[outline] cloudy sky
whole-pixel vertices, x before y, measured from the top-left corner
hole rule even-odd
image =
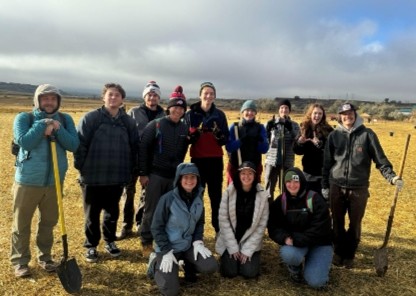
[[[250,1],[233,0],[189,1],[175,0],[129,1],[87,0],[37,1],[0,0],[0,81],[36,84],[51,83],[64,90],[89,90],[98,94],[104,83],[110,81],[120,83],[130,95],[140,94],[145,84],[154,79],[161,87],[163,97],[169,96],[176,85],[181,84],[187,97],[197,97],[200,83],[209,80],[216,86],[218,98],[264,98],[300,96],[326,98],[382,100],[386,98],[405,101],[416,102],[416,1],[361,0],[357,1],[332,0]]]

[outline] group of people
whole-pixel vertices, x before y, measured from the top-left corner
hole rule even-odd
[[[363,120],[351,103],[342,104],[339,109],[338,126],[335,131],[328,123],[323,105],[311,104],[300,126],[290,118],[291,102],[285,98],[278,103],[278,115],[264,125],[256,121],[257,108],[253,100],[245,101],[241,109],[241,119],[228,127],[227,116],[215,106],[216,88],[211,82],[202,82],[199,93],[200,101],[188,107],[182,86],[175,87],[165,110],[159,105],[161,90],[156,81],[150,81],[143,90],[144,103],[125,112],[123,104],[126,93],[120,84],[107,83],[102,92],[103,106],[83,115],[76,128],[70,115],[59,112],[62,98],[57,87],[42,84],[35,92],[33,112],[19,114],[14,121],[14,140],[20,147],[16,161],[16,173],[12,191],[14,199],[11,244],[11,261],[17,277],[30,276],[30,227],[35,210],[39,208],[39,220],[36,241],[38,249],[38,264],[47,271],[55,271],[58,265],[52,260],[53,228],[59,221],[49,135],[55,133],[61,185],[68,167],[66,151],[74,152],[74,167],[78,170],[84,208],[86,261],[93,263],[99,261],[97,248],[102,235],[105,242],[104,249],[113,257],[121,256],[121,251],[114,242],[132,236],[134,223],[142,244],[142,255],[149,259],[148,274],[155,282],[163,295],[176,295],[179,289],[178,270],[183,268],[186,280],[197,281],[196,273],[212,273],[218,269],[218,263],[203,241],[205,217],[203,194],[207,186],[212,212],[211,223],[215,231],[215,250],[220,256],[220,270],[224,277],[242,276],[250,279],[259,275],[262,243],[266,227],[270,238],[281,246],[280,253],[289,270],[291,281],[300,282],[303,278],[312,286],[318,288],[326,285],[331,264],[352,268],[361,233],[361,224],[369,194],[368,188],[372,160],[388,182],[402,189],[404,183],[394,172],[374,132],[363,125]],[[229,154],[227,169],[227,189],[223,192],[223,145]],[[116,234],[121,198],[123,202],[123,228]],[[294,167],[295,154],[302,155],[303,170]],[[261,186],[262,154],[266,154],[264,163],[265,187]],[[138,181],[141,188],[136,212],[134,198]],[[191,163],[183,163],[190,144]],[[345,228],[345,216],[348,211],[350,227]],[[280,188],[280,195],[274,200],[276,185]],[[100,230],[100,212],[103,216]]]

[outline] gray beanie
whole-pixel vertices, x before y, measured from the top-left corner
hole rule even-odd
[[[255,111],[257,114],[257,108],[254,101],[252,100],[247,100],[242,106],[240,112],[243,113],[243,111],[247,109],[251,109]]]
[[[44,111],[40,109],[39,98],[41,95],[48,94],[54,94],[57,96],[58,100],[58,104],[57,109],[53,111],[53,113],[47,115],[48,118],[53,118],[53,117],[58,111],[60,107],[61,103],[61,95],[58,88],[55,87],[49,84],[42,84],[44,85],[39,85],[35,92],[34,99],[34,105],[37,111],[39,112]]]

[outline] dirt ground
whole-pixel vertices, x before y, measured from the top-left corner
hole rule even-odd
[[[355,268],[350,270],[331,266],[329,284],[324,290],[316,291],[308,287],[307,283],[295,284],[288,280],[288,272],[279,255],[279,247],[265,235],[263,240],[264,244],[261,259],[261,274],[257,279],[247,280],[240,277],[229,279],[222,278],[219,273],[205,276],[201,274],[197,283],[189,283],[184,281],[182,272],[180,275],[180,295],[353,295],[416,295],[416,216],[414,196],[416,189],[414,178],[416,171],[416,130],[413,123],[385,122],[367,124],[377,133],[385,153],[398,172],[404,144],[407,133],[412,135],[404,173],[405,187],[399,196],[393,228],[388,248],[389,260],[389,270],[384,278],[377,277],[374,269],[373,250],[382,244],[394,189],[381,175],[374,165],[371,176],[370,197],[363,223],[362,241],[358,249]],[[158,295],[158,290],[153,280],[146,276],[147,260],[141,257],[142,249],[139,239],[135,237],[117,243],[124,254],[115,260],[103,251],[103,241],[99,246],[99,262],[95,264],[87,263],[84,258],[86,250],[82,246],[84,240],[83,225],[84,220],[80,188],[76,180],[78,173],[73,167],[73,153],[68,153],[69,170],[64,185],[64,205],[70,255],[75,257],[80,267],[83,277],[83,286],[78,295]],[[9,260],[13,202],[11,191],[15,173],[14,164],[15,158],[10,152],[10,144],[13,137],[13,121],[18,112],[30,111],[32,102],[28,97],[0,98],[0,184],[0,295],[64,295],[65,293],[56,274],[47,274],[36,265],[36,236],[37,214],[32,223],[31,249],[33,256],[30,264],[33,275],[25,279],[16,279]],[[100,106],[100,101],[64,100],[62,112],[70,113],[76,124],[84,113]],[[214,233],[210,219],[211,213],[209,199],[205,193],[206,218],[205,244],[214,253],[215,248]],[[56,226],[54,231],[55,243],[53,248],[54,260],[59,261],[62,256],[62,249],[60,228]],[[260,113],[256,116],[260,122],[265,123],[273,115]],[[230,124],[240,116],[236,111],[226,113]],[[301,167],[301,158],[296,156],[296,166]],[[299,122],[302,115],[294,115],[294,119]],[[224,155],[224,164],[228,163],[228,158]],[[389,132],[394,132],[394,137],[389,136]],[[226,188],[225,181],[222,188]],[[189,161],[188,155],[185,161]]]

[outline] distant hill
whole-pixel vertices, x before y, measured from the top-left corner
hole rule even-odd
[[[30,94],[34,94],[38,86],[38,85],[15,83],[9,82],[11,83],[4,82],[0,82],[0,90],[3,92],[8,91],[16,93]],[[66,96],[71,96],[75,95],[64,91],[60,89],[59,92],[60,90],[61,95]]]

